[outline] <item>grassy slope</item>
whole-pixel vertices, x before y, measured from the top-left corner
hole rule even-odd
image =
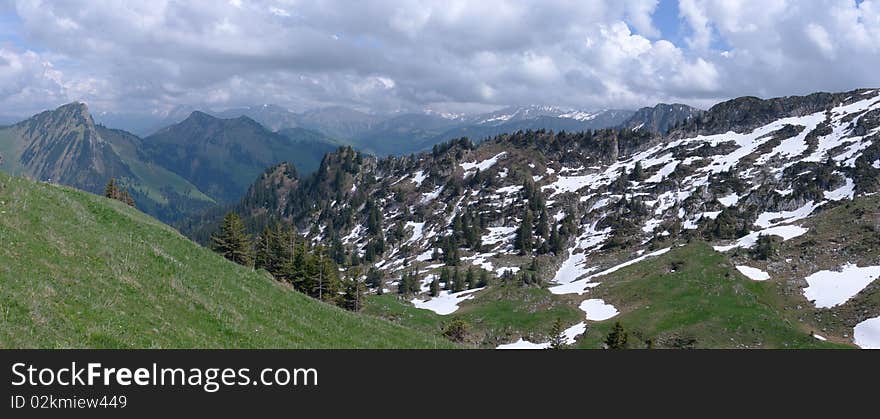
[[[588,330],[579,343],[580,348],[598,348],[615,321],[620,321],[630,332],[630,339],[634,347],[640,347],[645,339],[653,339],[655,347],[674,347],[676,339],[695,340],[693,346],[700,348],[833,348],[850,346],[822,342],[809,335],[809,331],[780,309],[779,298],[772,281],[760,282],[750,280],[741,275],[723,254],[714,251],[705,243],[694,243],[671,251],[665,255],[620,270],[602,279],[602,285],[592,290],[588,298],[602,298],[622,311],[617,317],[601,322],[590,322]]]
[[[489,349],[525,336],[535,341],[545,341],[549,339],[547,335],[556,319],[560,318],[567,324],[574,324],[582,320],[583,314],[575,305],[568,304],[563,297],[553,295],[546,289],[513,285],[495,285],[477,293],[473,299],[462,302],[458,311],[449,315],[442,316],[428,310],[413,307],[409,301],[404,301],[396,295],[390,294],[368,297],[365,312],[391,320],[406,326],[434,334],[439,333],[447,322],[456,319],[461,319],[468,323],[471,336],[469,342]]]
[[[172,229],[124,204],[68,188],[48,185],[0,174],[0,348],[58,348],[62,347],[137,348],[237,348],[412,347],[429,348],[450,346],[446,341],[370,317],[350,313],[305,297],[261,274],[230,263],[206,249],[198,247]]]

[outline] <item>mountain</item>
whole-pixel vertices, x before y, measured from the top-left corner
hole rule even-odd
[[[407,329],[377,318],[348,312],[308,297],[259,272],[232,263],[186,239],[172,229],[122,203],[68,188],[0,174],[0,233],[4,239],[0,251],[0,303],[4,308],[4,326],[0,331],[0,348],[447,348],[452,346],[448,341]]]
[[[685,123],[696,117],[702,115],[704,111],[682,104],[659,104],[653,107],[648,107],[642,108],[637,111],[620,126],[631,129],[645,129],[659,133],[665,133],[674,127]]]
[[[341,139],[351,139],[371,129],[371,128],[382,119],[376,116],[367,114],[356,110],[338,106],[318,109],[308,111],[298,116],[298,126],[320,132],[331,137]]]
[[[460,125],[462,121],[447,118],[437,114],[421,113],[406,113],[374,124],[369,130],[354,137],[350,142],[353,146],[365,152],[381,156],[390,155],[403,155],[426,150],[441,140],[446,131]]]
[[[517,122],[538,120],[542,118],[551,118],[583,122],[594,121],[592,128],[605,128],[617,125],[632,114],[632,111],[610,110],[592,112],[568,108],[552,106],[533,105],[521,107],[509,107],[493,112],[472,117],[468,121],[473,125],[492,125],[497,126],[512,122]]]
[[[0,170],[40,180],[68,185],[97,194],[103,194],[104,187],[110,178],[116,178],[132,195],[137,205],[162,219],[169,220],[180,218],[214,204],[214,200],[200,192],[198,188],[179,176],[145,159],[141,152],[143,146],[139,138],[127,132],[109,129],[95,124],[85,104],[72,103],[51,111],[46,111],[14,125],[0,129],[0,154],[2,158]]]
[[[241,116],[245,116],[251,118],[270,130],[277,132],[286,128],[295,128],[300,126],[300,115],[299,115],[279,106],[268,104],[264,105],[249,107],[231,109],[220,112],[210,113],[217,117],[225,119],[233,119]]]
[[[182,122],[163,129],[143,140],[143,152],[151,160],[195,184],[209,196],[220,202],[231,202],[240,198],[250,184],[267,167],[287,160],[298,166],[298,170],[306,172],[313,170],[324,154],[335,149],[337,145],[320,134],[301,129],[286,130],[283,134],[270,131],[252,119],[245,117],[230,119],[220,119],[197,110]]]
[[[368,304],[370,312],[416,327],[434,328],[453,318],[471,325],[466,341],[484,347],[541,347],[557,318],[566,323],[569,344],[598,348],[617,319],[638,339],[630,347],[704,348],[873,347],[880,307],[880,246],[877,220],[880,212],[880,90],[860,90],[771,99],[741,98],[721,103],[678,124],[664,134],[650,130],[608,129],[581,132],[534,130],[500,135],[478,144],[461,139],[439,145],[430,152],[406,157],[374,158],[346,148],[327,156],[316,173],[300,178],[276,171],[250,187],[260,198],[240,202],[234,209],[256,225],[274,220],[292,223],[311,240],[325,244],[338,263],[376,269],[390,291],[402,287],[403,295],[375,295]],[[431,282],[440,277],[472,277],[487,277],[467,287],[458,282],[430,297]],[[206,231],[195,228],[186,232],[199,239]],[[656,118],[658,129],[671,118]]]

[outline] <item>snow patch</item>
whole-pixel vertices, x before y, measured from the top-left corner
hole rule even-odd
[[[875,317],[861,322],[854,327],[854,343],[862,349],[880,349],[880,317]]]
[[[410,180],[418,186],[416,187],[421,186],[421,185],[427,177],[427,174],[423,173],[425,172],[421,170],[414,174],[412,179]]]
[[[839,188],[832,191],[828,191],[824,192],[824,198],[834,201],[839,201],[845,199],[853,199],[854,195],[855,186],[853,180],[849,178],[846,178],[846,184]]]
[[[726,207],[729,207],[734,206],[738,203],[740,198],[738,194],[737,193],[733,193],[729,195],[724,197],[718,198],[719,202]]]
[[[520,338],[518,341],[510,344],[504,344],[500,345],[495,349],[546,349],[551,346],[550,342],[538,343],[534,343]],[[586,322],[581,322],[567,329],[563,332],[566,344],[570,345],[575,343],[577,337],[586,331]]]
[[[801,207],[793,211],[767,212],[760,214],[754,224],[762,228],[768,228],[776,225],[789,223],[807,218],[812,214],[814,210],[824,203],[815,204],[811,200]]]
[[[465,172],[465,177],[469,176],[476,172],[476,170],[483,172],[495,165],[499,160],[499,159],[504,157],[508,153],[502,152],[493,157],[479,162],[475,162],[461,163],[460,165]]]
[[[785,241],[802,235],[809,231],[808,229],[803,227],[785,225],[787,226],[778,226],[751,233],[737,240],[734,244],[725,246],[714,246],[715,251],[724,252],[740,247],[741,248],[751,248],[756,244],[759,237],[763,235],[775,235],[781,237]]]
[[[671,250],[671,248],[665,248],[639,257],[615,266],[598,273],[590,275],[580,280],[572,280],[568,278],[571,281],[548,289],[555,294],[570,294],[574,293],[581,295],[586,292],[586,288],[593,288],[599,284],[591,282],[592,279],[610,274],[618,270],[640,262],[649,258],[662,255]]]
[[[770,279],[770,275],[766,272],[756,268],[745,266],[740,265],[735,268],[741,273],[750,279],[756,281],[764,281]]]
[[[478,289],[469,290],[456,293],[451,293],[448,291],[441,291],[439,295],[428,300],[423,301],[418,298],[414,298],[411,302],[416,308],[425,309],[432,311],[440,315],[446,315],[451,314],[458,310],[460,303],[473,298],[473,294],[484,288],[476,288]]]
[[[598,321],[603,321],[614,317],[619,314],[618,310],[613,305],[605,303],[602,299],[589,299],[582,302],[579,306],[580,309],[586,313],[587,320]]]
[[[831,271],[825,270],[817,272],[805,278],[809,286],[804,289],[804,294],[807,299],[815,302],[816,308],[830,308],[843,304],[857,294],[880,276],[880,266],[859,267],[853,264],[846,264],[838,271]]]

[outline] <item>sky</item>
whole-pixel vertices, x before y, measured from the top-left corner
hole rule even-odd
[[[339,105],[378,113],[425,110],[472,113],[516,105],[557,105],[585,110],[634,108],[677,101],[706,109],[719,101],[746,95],[772,97],[880,86],[880,3],[867,0],[427,0],[325,0],[189,0],[68,0],[64,1],[0,0],[0,115],[26,115],[76,100],[86,102],[93,112],[162,114],[181,104],[217,109],[272,103],[297,111]]]

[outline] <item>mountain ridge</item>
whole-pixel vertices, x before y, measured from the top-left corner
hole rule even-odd
[[[495,284],[542,284],[548,298],[575,299],[603,281],[594,275],[694,240],[708,241],[715,252],[726,253],[745,267],[760,265],[766,260],[783,263],[782,253],[792,254],[791,244],[811,235],[810,220],[857,199],[861,202],[880,190],[880,107],[880,95],[871,90],[770,99],[760,102],[748,97],[720,104],[698,116],[691,115],[665,135],[638,129],[608,129],[575,133],[540,130],[503,134],[479,144],[459,139],[433,147],[433,151],[408,157],[374,158],[345,148],[326,158],[319,170],[271,199],[288,204],[271,208],[239,206],[246,219],[254,210],[296,225],[309,239],[329,243],[339,263],[370,266],[382,272],[390,283],[402,282],[403,274],[413,268],[422,284],[418,305],[431,304],[426,285],[444,269],[488,270]],[[805,253],[810,260],[803,273],[781,272],[778,281],[789,289],[782,298],[790,311],[799,313],[801,320],[843,342],[857,324],[841,325],[825,320],[852,308],[849,302],[830,309],[815,307],[803,294],[805,275],[829,267],[815,262],[822,256],[839,265],[856,261],[853,254],[850,259]],[[859,263],[880,264],[880,256],[868,246],[860,249]],[[505,336],[486,332],[484,345],[504,343]],[[271,185],[252,185],[271,195]],[[879,305],[870,307],[874,316],[880,315]],[[472,311],[480,308],[463,302]]]

